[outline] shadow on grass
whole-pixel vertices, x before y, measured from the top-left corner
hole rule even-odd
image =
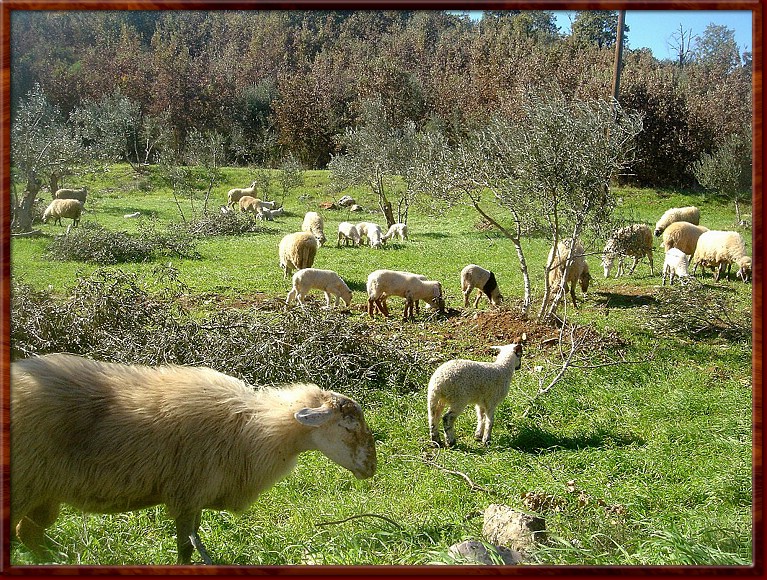
[[[600,426],[595,427],[591,432],[573,436],[563,436],[544,429],[537,425],[529,424],[524,424],[504,433],[499,433],[495,441],[496,445],[510,448],[527,453],[543,453],[561,450],[578,450],[588,448],[599,448],[622,447],[637,445],[643,445],[647,442],[639,437]]]
[[[607,308],[632,308],[656,304],[657,302],[656,297],[649,295],[637,295],[608,292],[595,292],[590,293],[595,304],[599,306],[603,306]]]

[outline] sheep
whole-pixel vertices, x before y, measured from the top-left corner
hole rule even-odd
[[[312,211],[305,214],[302,226],[302,231],[311,233],[316,236],[320,246],[321,246],[325,243],[326,239],[324,232],[324,220],[320,214]]]
[[[83,205],[79,200],[71,199],[54,199],[45,210],[42,219],[42,223],[47,223],[49,219],[53,218],[53,224],[62,225],[61,218],[69,218],[73,219],[72,226],[77,227],[79,223],[83,209]]]
[[[549,289],[557,289],[562,282],[562,276],[567,268],[567,272],[564,281],[563,289],[566,293],[569,289],[573,304],[577,308],[577,302],[575,294],[575,286],[576,282],[580,283],[582,292],[586,295],[591,278],[588,265],[585,259],[585,251],[580,240],[576,241],[571,251],[572,239],[567,239],[558,243],[556,249],[552,248],[548,254],[547,263],[551,265],[548,273]]]
[[[356,224],[356,228],[360,235],[361,239],[366,237],[368,245],[374,248],[381,248],[384,242],[382,229],[379,225],[371,222],[361,222]]]
[[[303,305],[303,298],[308,294],[311,289],[318,289],[324,291],[326,302],[326,308],[330,308],[331,294],[335,296],[335,306],[338,307],[340,300],[343,300],[347,308],[351,305],[352,292],[343,280],[335,271],[310,268],[306,268],[296,272],[292,278],[292,288],[289,292],[286,301],[287,306],[293,303],[294,298],[298,300],[299,304]]]
[[[249,187],[245,188],[234,188],[229,190],[227,194],[227,205],[233,206],[244,196],[253,196],[256,191],[256,183],[254,180]]]
[[[475,264],[469,264],[463,268],[460,275],[462,292],[464,297],[464,308],[468,307],[469,297],[473,289],[477,288],[477,294],[474,303],[474,308],[477,308],[482,295],[485,294],[492,305],[497,306],[502,302],[503,297],[498,287],[494,273]]]
[[[393,223],[389,228],[386,234],[381,238],[382,242],[392,239],[396,236],[400,238],[400,240],[408,240],[408,228],[407,224],[403,223]]]
[[[259,212],[255,215],[257,219],[262,220],[273,221],[275,216],[276,217],[280,216],[284,214],[284,207],[280,207],[276,209],[270,209],[265,207],[261,207]]]
[[[341,246],[342,240],[346,247],[350,244],[357,247],[360,243],[360,235],[355,225],[354,225],[349,222],[341,222],[338,227],[338,232],[337,247]]]
[[[262,213],[263,209],[267,209],[271,210],[274,206],[274,202],[267,202],[251,196],[243,195],[238,201],[241,212],[249,212],[257,214]]]
[[[54,195],[54,199],[75,199],[79,201],[83,204],[85,203],[87,195],[87,191],[86,187],[81,187],[77,189],[71,189],[63,188],[56,191]]]
[[[399,296],[405,298],[406,302],[403,316],[404,320],[414,318],[414,310],[419,300],[424,300],[439,311],[444,311],[444,302],[441,284],[437,281],[424,280],[422,276],[407,272],[382,269],[372,272],[367,279],[368,305],[367,309],[368,315],[372,317],[376,309],[385,317],[390,316],[386,300],[390,296]]]
[[[666,278],[668,275],[669,283],[672,286],[676,276],[683,280],[689,276],[688,268],[689,260],[689,256],[677,248],[671,248],[665,255],[662,277],[662,285],[665,285]]]
[[[609,277],[614,262],[617,257],[619,262],[615,278],[621,276],[623,272],[623,257],[630,256],[634,259],[629,274],[633,274],[638,262],[647,255],[652,276],[654,274],[653,261],[653,237],[649,227],[644,224],[633,224],[616,230],[607,241],[603,251],[602,262],[605,278]]]
[[[683,222],[675,222],[668,226],[663,233],[661,245],[665,253],[672,248],[677,248],[689,256],[693,255],[700,235],[708,230],[708,228],[690,223],[681,221]]]
[[[284,278],[288,278],[294,270],[300,270],[304,268],[312,267],[319,244],[316,237],[312,234],[304,232],[296,232],[283,237],[278,247],[280,266],[284,271]]]
[[[751,261],[750,257],[746,256],[745,243],[739,232],[731,231],[708,230],[699,236],[692,260],[694,264],[693,273],[696,272],[698,264],[704,264],[715,269],[714,278],[717,282],[726,269],[729,278],[729,270],[734,262],[740,267],[736,276],[745,280],[746,277],[750,278]]]
[[[373,476],[376,470],[375,443],[360,406],[354,400],[309,383],[255,390],[242,381],[209,368],[174,366],[152,367],[101,362],[66,354],[51,354],[14,362],[11,366],[11,520],[19,539],[36,553],[44,554],[45,529],[55,522],[62,502],[87,512],[104,513],[130,511],[164,503],[168,515],[176,521],[178,563],[189,563],[195,547],[206,563],[212,563],[198,535],[202,509],[244,511],[258,496],[292,471],[302,450],[317,450],[361,479]]]
[[[442,423],[448,447],[453,447],[456,442],[454,427],[455,420],[469,404],[475,405],[477,417],[475,439],[487,446],[490,442],[495,410],[508,394],[512,377],[515,371],[520,369],[523,344],[527,338],[524,334],[511,344],[490,347],[498,351],[497,359],[493,362],[484,362],[462,359],[455,359],[445,362],[436,369],[429,380],[427,397],[429,429],[432,442],[439,447],[443,446],[439,431],[439,420],[445,408],[449,407],[447,412],[442,417]]]
[[[679,208],[671,208],[666,211],[656,223],[654,233],[655,237],[660,237],[668,226],[676,222],[687,222],[696,225],[700,223],[700,209],[694,206],[688,206]]]

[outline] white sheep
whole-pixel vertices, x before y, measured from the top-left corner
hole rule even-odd
[[[164,503],[168,515],[175,520],[179,563],[189,563],[196,547],[207,564],[211,562],[197,534],[203,509],[244,511],[258,496],[292,471],[300,451],[318,450],[360,478],[370,478],[376,471],[375,442],[358,403],[344,396],[307,383],[256,391],[240,380],[208,368],[175,366],[149,367],[99,362],[68,354],[53,354],[14,362],[11,366],[11,521],[21,542],[40,554],[44,553],[45,529],[55,522],[62,502],[87,512],[105,513],[128,511]]]
[[[347,246],[351,244],[353,246],[358,246],[360,243],[360,235],[355,225],[348,222],[340,222],[338,228],[337,247],[340,247],[342,242]]]
[[[468,307],[469,298],[472,290],[477,289],[477,294],[474,303],[474,308],[477,308],[482,295],[485,294],[492,305],[496,306],[501,304],[503,297],[498,287],[494,273],[475,264],[469,264],[463,268],[460,275],[462,292],[464,297],[464,307]]]
[[[312,233],[317,239],[321,247],[325,243],[326,239],[324,232],[324,221],[321,215],[316,212],[310,211],[305,214],[302,226],[302,231]]]
[[[296,232],[283,237],[278,247],[280,266],[284,271],[284,277],[287,278],[292,275],[293,271],[311,267],[313,263],[319,244],[316,237],[312,234],[304,232]]]
[[[47,223],[49,219],[53,218],[54,224],[62,225],[61,218],[69,218],[73,220],[72,225],[76,228],[79,223],[83,209],[83,205],[79,200],[73,199],[54,199],[48,206],[43,213],[42,222]]]
[[[280,216],[284,214],[284,207],[280,207],[276,209],[270,209],[266,207],[261,207],[256,216],[257,219],[262,220],[273,221],[275,217]]]
[[[700,224],[700,209],[694,206],[688,206],[679,208],[671,208],[666,211],[656,223],[654,233],[655,237],[660,237],[668,226],[676,222],[687,222],[696,225]]]
[[[750,278],[751,258],[746,255],[745,243],[740,233],[733,231],[710,230],[702,233],[698,239],[695,251],[692,258],[693,268],[693,273],[695,273],[699,264],[714,268],[714,277],[717,282],[726,269],[728,277],[730,268],[733,263],[738,265],[737,277],[744,279]]]
[[[389,228],[386,234],[382,236],[381,240],[384,242],[395,237],[399,237],[400,240],[408,240],[408,227],[406,223],[393,223]]]
[[[383,247],[383,232],[380,226],[372,222],[360,222],[356,224],[356,226],[361,238],[365,238],[368,244],[373,248],[379,248]]]
[[[233,206],[244,196],[254,196],[256,189],[256,183],[254,180],[249,187],[245,188],[234,188],[229,190],[227,194],[227,205]]]
[[[343,300],[347,308],[351,305],[352,292],[344,281],[335,271],[310,268],[298,270],[292,277],[292,288],[289,292],[286,301],[288,307],[296,298],[298,303],[303,305],[303,298],[313,289],[323,290],[326,300],[326,308],[330,308],[331,295],[335,295],[335,306],[338,307],[339,301]]]
[[[665,285],[667,275],[670,283],[668,284],[672,285],[676,276],[682,279],[688,278],[689,274],[688,270],[689,256],[677,248],[671,248],[665,254],[662,277],[662,285]]]
[[[653,265],[653,237],[649,226],[642,224],[632,224],[615,230],[607,241],[603,251],[602,262],[605,278],[608,278],[616,258],[619,260],[615,278],[623,275],[623,261],[625,256],[632,256],[633,262],[629,274],[633,274],[638,262],[646,255],[650,264],[651,275],[654,274]]]
[[[576,283],[580,283],[582,292],[586,295],[591,278],[588,265],[585,259],[585,251],[581,241],[577,239],[571,252],[570,247],[572,243],[571,238],[558,243],[556,249],[552,248],[548,255],[547,262],[550,266],[548,277],[550,290],[557,292],[559,286],[562,282],[562,277],[566,270],[563,289],[566,293],[569,289],[573,304],[577,307],[575,288]]]
[[[687,222],[679,221],[681,222],[675,222],[668,226],[663,233],[661,245],[665,253],[672,248],[677,248],[689,256],[693,256],[700,235],[708,230],[708,228]]]
[[[407,272],[382,269],[372,272],[367,279],[368,305],[367,309],[368,315],[372,317],[377,309],[385,317],[390,316],[386,300],[390,296],[399,296],[405,298],[406,302],[403,315],[405,320],[414,318],[414,313],[418,300],[424,300],[439,311],[444,311],[444,302],[441,284],[437,281],[425,280],[423,276]]]
[[[447,445],[452,448],[456,442],[454,427],[456,417],[470,404],[476,406],[477,424],[474,438],[486,445],[490,442],[496,407],[507,397],[513,373],[521,367],[522,348],[526,337],[524,334],[512,343],[502,346],[492,346],[498,353],[495,362],[483,362],[464,359],[456,359],[445,362],[436,369],[429,380],[427,401],[428,405],[429,429],[432,442],[438,446],[443,446],[439,431],[439,422],[441,417]],[[443,411],[447,406],[449,410],[442,416]]]
[[[247,212],[259,214],[265,209],[271,210],[275,204],[272,200],[268,202],[251,196],[243,195],[237,202],[240,208],[241,212]]]
[[[86,187],[81,187],[77,189],[62,188],[56,191],[54,195],[54,199],[75,199],[79,201],[83,204],[86,202],[87,195],[87,191]]]

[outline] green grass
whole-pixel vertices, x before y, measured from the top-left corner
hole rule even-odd
[[[574,368],[522,417],[540,383],[550,380],[562,362],[556,349],[540,345],[541,335],[554,336],[554,329],[536,329],[506,401],[498,409],[491,445],[486,449],[473,441],[474,415],[468,411],[457,420],[458,447],[435,452],[428,444],[425,395],[427,379],[439,363],[456,355],[490,360],[488,345],[510,338],[501,331],[481,333],[473,309],[449,320],[418,319],[414,324],[398,320],[402,301],[392,299],[394,318],[366,322],[375,332],[412,336],[429,345],[432,364],[420,370],[418,393],[373,389],[356,394],[378,441],[379,471],[371,480],[360,481],[318,453],[303,454],[294,473],[268,491],[245,514],[205,511],[200,532],[216,563],[257,565],[320,564],[422,565],[449,561],[447,546],[481,536],[483,510],[492,502],[523,509],[522,495],[530,491],[551,495],[561,508],[542,511],[552,540],[533,555],[537,564],[619,565],[694,564],[751,564],[751,343],[681,336],[657,337],[643,325],[648,306],[657,298],[662,251],[655,251],[656,276],[642,262],[633,276],[604,280],[597,256],[589,258],[595,282],[581,310],[568,312],[574,320],[620,340],[627,365]],[[410,209],[411,241],[391,243],[385,250],[335,247],[335,231],[340,220],[384,222],[381,215],[323,211],[328,242],[318,253],[314,266],[337,270],[352,288],[356,307],[348,315],[362,321],[366,274],[379,267],[417,271],[443,282],[449,307],[461,308],[459,271],[472,261],[493,270],[511,307],[522,297],[522,282],[514,247],[500,235],[474,227],[480,218],[469,208],[455,208],[436,218],[419,206]],[[226,300],[284,298],[290,286],[278,266],[276,246],[283,234],[299,230],[304,212],[334,198],[325,172],[308,172],[306,183],[285,200],[287,215],[267,224],[268,233],[202,238],[198,243],[199,260],[171,260],[191,295],[210,310]],[[174,526],[161,507],[116,515],[86,515],[67,507],[49,533],[59,553],[47,561],[63,564],[172,564],[175,560]],[[85,218],[110,228],[136,232],[137,223],[121,216],[137,211],[171,222],[181,219],[174,200],[156,176],[136,178],[118,166],[109,174],[87,183],[91,197]],[[41,225],[42,237],[12,240],[12,276],[43,290],[50,286],[61,296],[96,265],[48,260],[44,255],[50,237],[64,232],[59,226]],[[734,207],[684,192],[623,189],[621,211],[651,224],[671,205],[699,205],[705,226],[732,229]],[[536,299],[542,294],[542,269],[549,241],[535,238],[523,240]],[[749,307],[751,285],[707,279],[701,291],[725,290],[738,307]],[[225,169],[226,182],[215,188],[214,210],[224,202],[227,189],[252,181],[246,169]],[[18,565],[39,563],[24,547],[14,542],[10,561]],[[120,264],[120,269],[149,278],[155,264]],[[589,360],[600,361],[600,347],[616,355],[616,342],[595,343]],[[360,188],[349,193],[368,209],[376,206],[371,195]],[[585,504],[567,486],[572,479],[588,500]],[[448,471],[461,472],[482,489],[472,489],[463,478]]]

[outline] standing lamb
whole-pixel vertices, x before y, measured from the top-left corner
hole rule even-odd
[[[660,237],[668,226],[676,222],[687,222],[696,225],[700,223],[700,209],[694,206],[688,206],[679,208],[671,208],[666,211],[656,223],[654,233],[655,237]]]
[[[304,232],[296,232],[283,237],[279,245],[278,250],[280,266],[284,271],[284,277],[287,278],[292,275],[293,271],[311,267],[313,263],[319,244],[316,237],[312,234]]]
[[[355,225],[360,237],[366,239],[368,244],[373,248],[383,248],[383,233],[381,228],[379,225],[372,222],[361,222]]]
[[[692,260],[694,264],[693,273],[695,273],[699,264],[704,264],[715,269],[714,278],[717,282],[726,270],[729,278],[729,269],[733,263],[738,265],[737,277],[743,279],[750,278],[751,258],[746,255],[745,244],[740,233],[733,231],[726,231],[710,230],[702,233],[698,239],[695,251]]]
[[[72,226],[77,227],[79,223],[83,209],[83,205],[79,200],[73,199],[54,199],[48,206],[44,212],[42,219],[42,223],[47,223],[49,219],[53,218],[53,224],[62,225],[61,218],[69,218],[73,220]]]
[[[422,276],[407,272],[388,270],[383,269],[372,272],[367,279],[368,306],[367,310],[368,315],[372,317],[377,309],[385,317],[390,316],[386,300],[390,296],[399,296],[405,298],[406,302],[403,316],[404,320],[414,318],[414,311],[418,300],[424,300],[440,312],[444,311],[444,301],[442,293],[442,287],[439,282],[426,280]]]
[[[663,233],[661,246],[665,252],[672,248],[677,248],[689,256],[693,256],[700,235],[708,230],[708,228],[685,222],[675,222],[668,226]]]
[[[399,237],[401,241],[408,240],[408,227],[406,223],[393,223],[389,228],[386,234],[382,236],[381,240],[384,242],[395,237]]]
[[[689,256],[677,248],[671,248],[666,252],[664,261],[662,277],[662,285],[665,285],[666,277],[668,276],[670,285],[672,285],[676,276],[682,279],[686,279],[689,275],[688,268],[689,260]]]
[[[452,447],[456,442],[454,427],[456,417],[460,415],[467,405],[476,405],[477,427],[475,433],[475,439],[487,445],[490,441],[496,407],[504,400],[508,393],[511,379],[515,371],[520,369],[523,344],[527,337],[523,334],[511,344],[490,347],[498,351],[496,362],[484,362],[462,359],[456,359],[445,362],[437,368],[431,377],[428,386],[428,399],[429,429],[432,442],[438,446],[443,447],[439,431],[439,423],[441,415],[447,446]],[[442,416],[443,411],[447,406],[449,410]]]
[[[563,289],[565,293],[569,290],[574,306],[577,307],[575,292],[575,284],[580,283],[582,292],[586,295],[591,279],[588,265],[585,260],[585,251],[581,241],[577,239],[571,252],[572,239],[567,239],[557,244],[556,253],[553,247],[548,254],[547,262],[550,266],[548,277],[550,290],[557,292],[559,286],[562,282],[562,277],[565,272]]]
[[[288,294],[286,301],[286,306],[292,304],[293,300],[297,299],[299,304],[303,305],[303,300],[311,289],[318,289],[324,291],[326,302],[326,308],[330,308],[331,295],[335,295],[335,305],[337,308],[342,298],[347,308],[350,306],[352,295],[351,291],[343,280],[335,271],[310,268],[306,268],[296,272],[292,278],[292,288]]]
[[[633,224],[616,230],[607,241],[603,251],[602,261],[604,272],[604,277],[608,278],[616,257],[619,261],[616,273],[616,278],[622,275],[624,257],[631,256],[633,261],[629,274],[633,274],[638,262],[646,255],[650,264],[651,275],[653,275],[653,237],[649,227],[644,224]]]
[[[305,214],[302,226],[302,231],[312,233],[317,239],[321,247],[325,243],[326,239],[324,232],[324,220],[320,214],[312,211]]]
[[[63,188],[56,191],[54,195],[54,199],[75,199],[79,201],[83,204],[86,202],[87,195],[87,191],[86,187],[81,187],[77,189],[71,189]]]
[[[492,305],[497,306],[501,304],[503,298],[498,287],[494,273],[475,264],[469,264],[462,269],[460,277],[461,279],[461,286],[464,298],[464,308],[468,307],[469,298],[473,289],[477,288],[477,294],[474,303],[474,308],[477,308],[482,295],[485,294]]]
[[[189,563],[195,547],[207,564],[211,562],[198,536],[202,509],[244,511],[259,495],[291,472],[301,451],[318,450],[360,478],[370,478],[376,471],[376,446],[359,404],[344,396],[306,383],[256,391],[241,381],[211,369],[178,366],[148,367],[99,362],[68,354],[53,354],[14,362],[11,366],[11,521],[21,542],[40,554],[44,551],[45,529],[55,522],[62,502],[88,512],[104,513],[130,511],[164,503],[168,515],[175,520],[179,563]]]
[[[359,246],[360,242],[360,235],[355,225],[354,225],[349,222],[341,222],[338,227],[338,232],[337,247],[341,246],[342,240],[346,247],[351,244],[353,246]]]

